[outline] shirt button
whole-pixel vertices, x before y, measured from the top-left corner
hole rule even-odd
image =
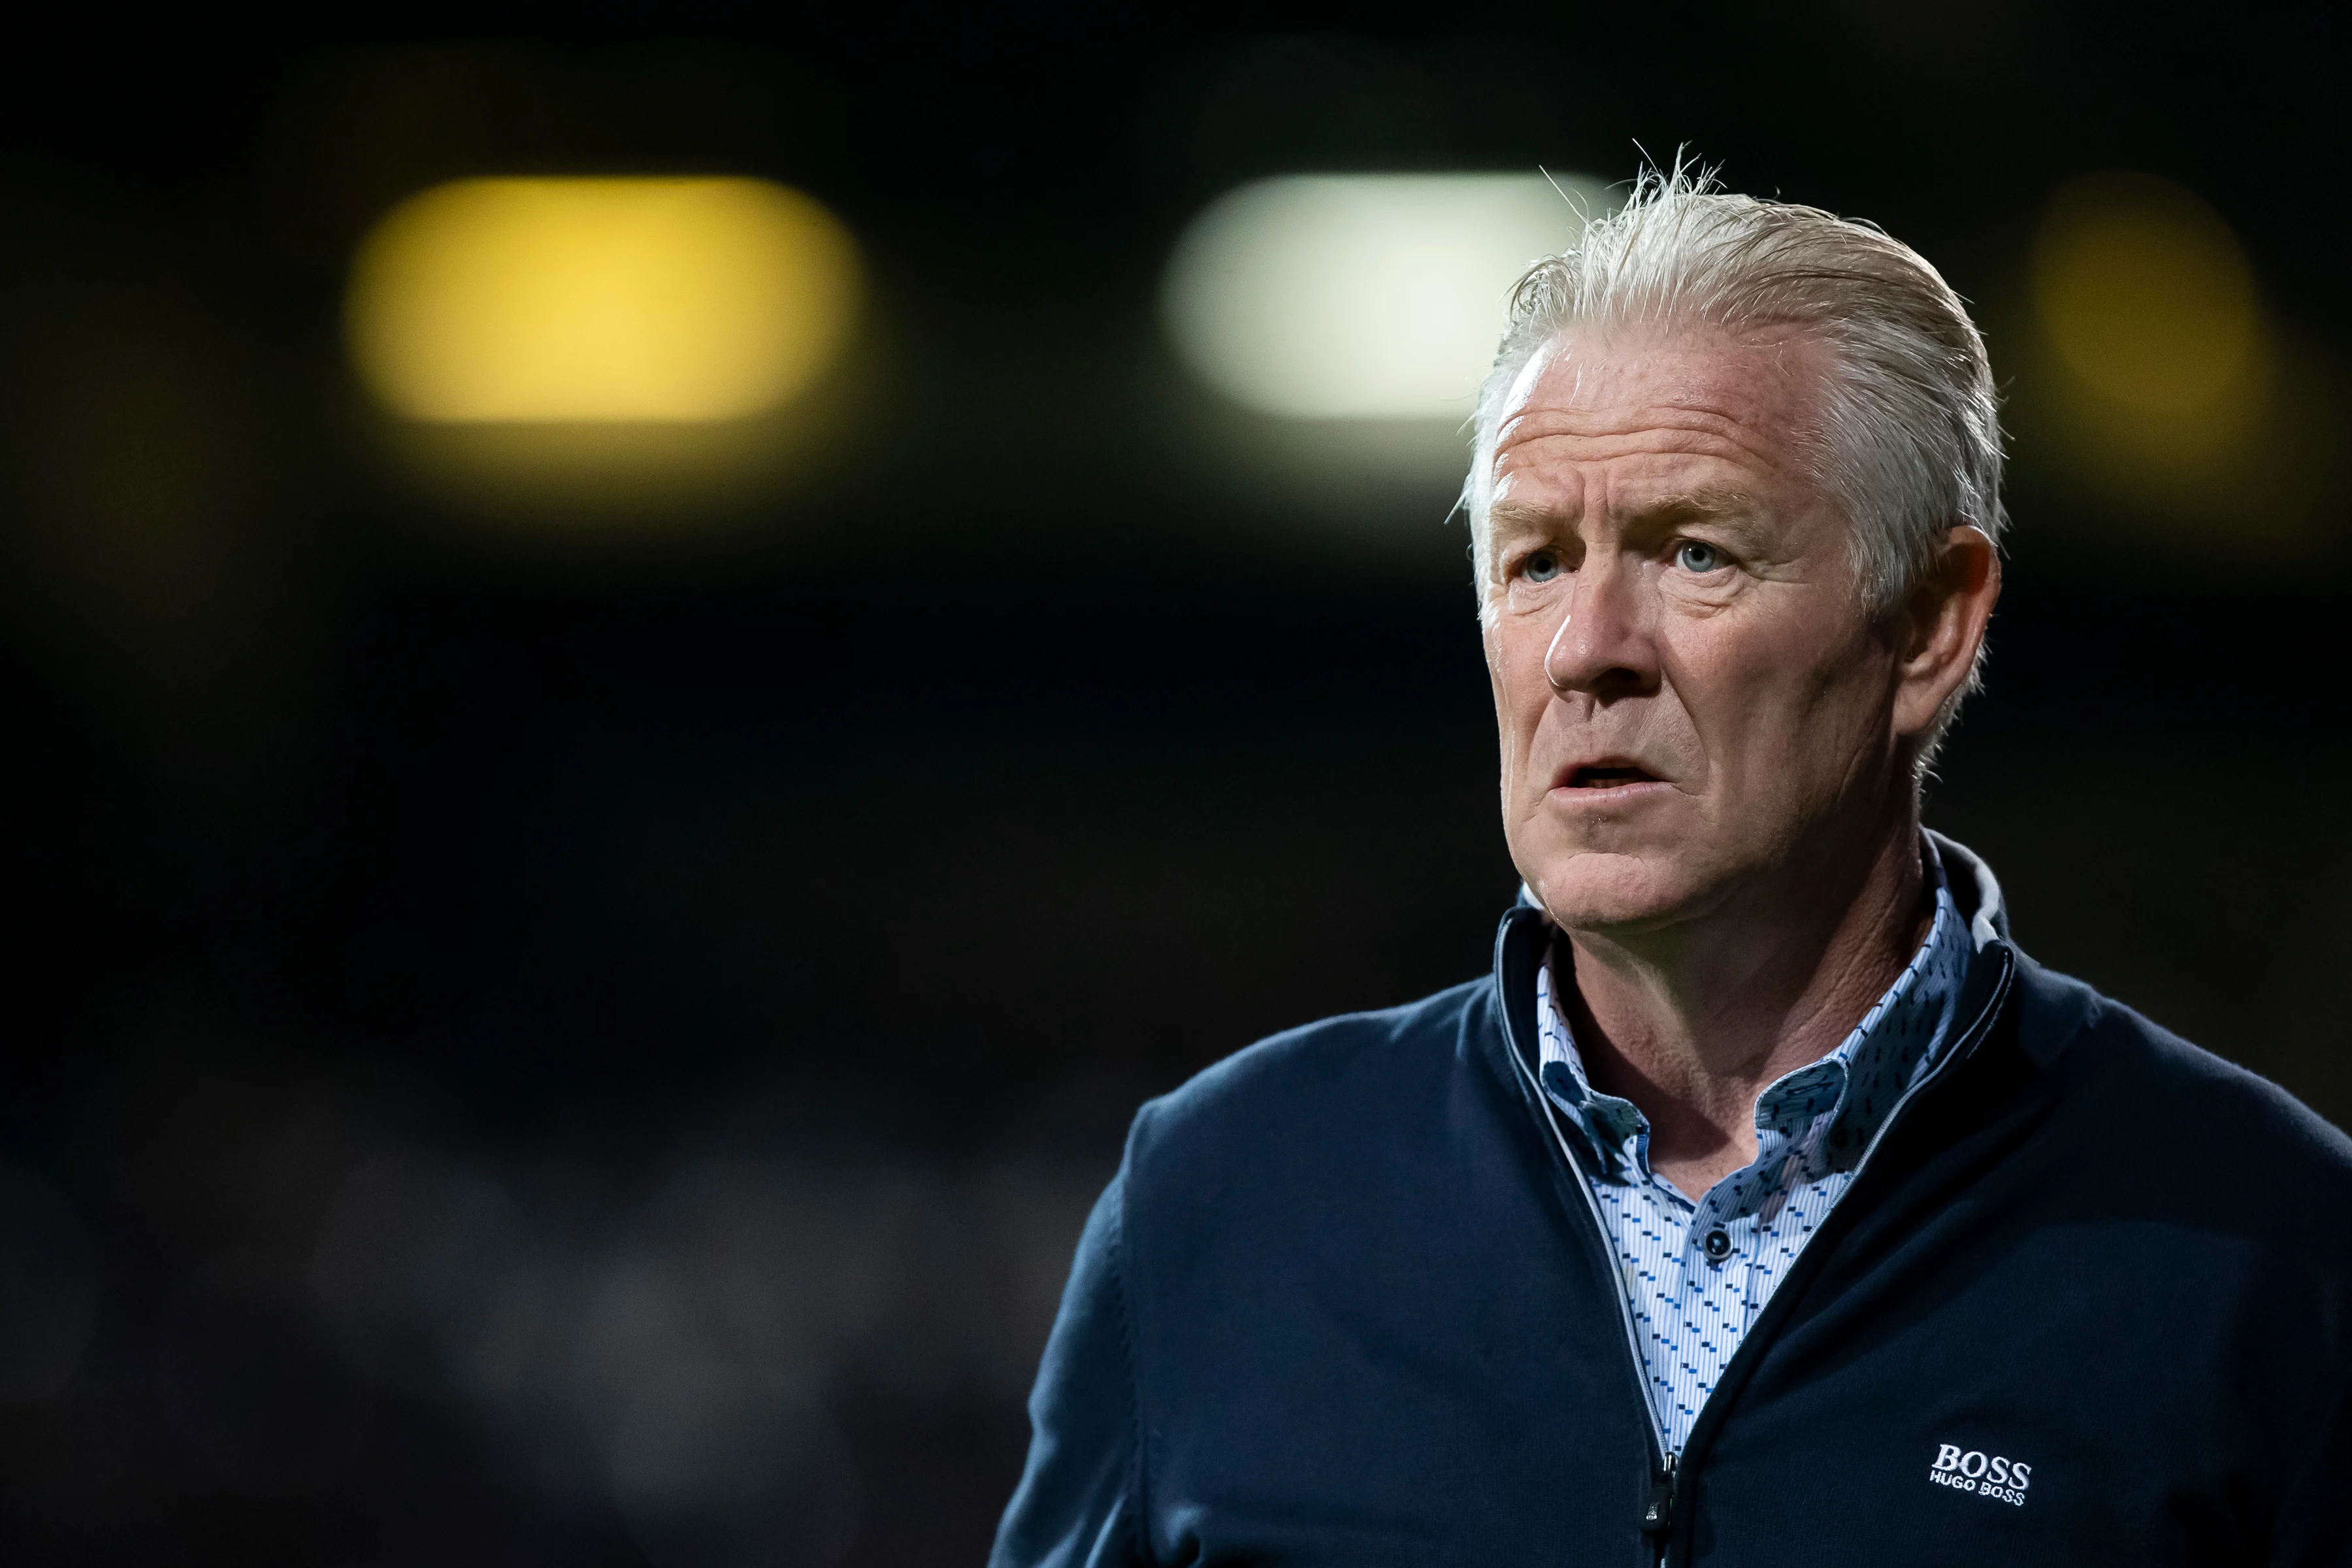
[[[1707,1232],[1703,1239],[1702,1245],[1706,1257],[1710,1262],[1720,1263],[1729,1256],[1732,1248],[1731,1240],[1725,1229],[1717,1227]]]

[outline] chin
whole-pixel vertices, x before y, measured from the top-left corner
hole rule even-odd
[[[1583,850],[1548,854],[1527,879],[1557,924],[1574,931],[1637,932],[1670,925],[1696,913],[1711,902],[1707,888],[1671,858]]]

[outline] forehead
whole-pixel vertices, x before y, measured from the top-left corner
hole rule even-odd
[[[1531,360],[1515,384],[1498,425],[1492,466],[1496,503],[1576,505],[1595,481],[1616,489],[1726,484],[1755,490],[1811,486],[1804,462],[1826,383],[1826,353],[1816,342],[1792,333],[1748,337],[1695,330],[1674,334],[1575,332],[1557,340]]]

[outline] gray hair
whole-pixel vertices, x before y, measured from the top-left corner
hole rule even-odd
[[[1865,603],[1874,613],[1891,609],[1933,563],[1948,527],[1973,525],[1998,545],[2007,522],[2000,494],[2003,456],[1995,391],[1985,348],[1962,300],[1925,258],[1875,227],[1815,208],[1730,194],[1678,163],[1672,172],[1644,171],[1623,207],[1590,222],[1576,247],[1534,264],[1511,291],[1508,325],[1476,404],[1473,465],[1464,489],[1482,606],[1488,603],[1494,455],[1507,406],[1521,372],[1546,345],[1581,325],[1714,329],[1737,333],[1787,327],[1815,340],[1830,352],[1832,385],[1806,454],[1815,473],[1841,500],[1852,530]]]

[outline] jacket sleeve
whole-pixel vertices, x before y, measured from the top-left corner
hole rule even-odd
[[[989,1568],[1121,1568],[1148,1563],[1138,1496],[1138,1421],[1125,1302],[1122,1174],[1110,1183],[1089,1215],[1028,1405],[1033,1435],[1024,1474],[1000,1525]]]

